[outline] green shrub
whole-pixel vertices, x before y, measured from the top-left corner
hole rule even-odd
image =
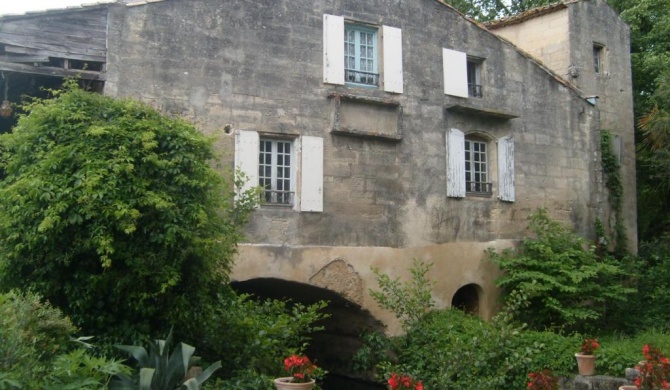
[[[405,329],[409,328],[431,310],[434,305],[431,293],[435,282],[428,280],[427,275],[433,265],[422,262],[418,259],[413,259],[413,263],[409,270],[412,276],[412,280],[408,282],[401,282],[399,278],[391,279],[388,275],[381,273],[379,269],[373,268],[372,270],[376,277],[380,290],[376,291],[371,289],[369,292],[371,296],[381,307],[394,313],[396,318],[400,319]]]
[[[657,347],[662,351],[668,353],[670,352],[670,334],[656,330],[641,331],[634,336],[614,335],[606,336],[599,338],[601,346],[597,354],[597,369],[599,374],[623,377],[625,373],[625,368],[634,367],[639,361],[644,359],[642,352],[642,347],[646,344],[652,344]],[[638,318],[630,317],[632,321],[636,322]]]
[[[230,291],[220,298],[220,306],[210,313],[213,320],[209,322],[213,328],[204,333],[201,342],[203,346],[203,356],[220,358],[225,368],[224,377],[231,378],[248,376],[249,372],[277,377],[283,375],[281,361],[290,354],[304,352],[312,333],[324,329],[314,324],[327,316],[321,312],[326,306],[325,301],[307,306],[301,304],[275,300],[258,301],[247,295],[239,295]]]
[[[457,310],[445,310],[432,313],[424,318],[404,337],[406,343],[394,352],[398,355],[398,365],[418,378],[422,379],[428,388],[468,389],[473,388],[508,389],[525,387],[528,372],[549,368],[558,374],[570,374],[575,368],[574,352],[578,349],[579,341],[578,337],[566,337],[550,332],[524,331],[513,330],[496,323],[488,323]]]
[[[618,260],[606,254],[597,254],[594,246],[548,217],[546,210],[542,209],[531,216],[530,228],[536,236],[524,239],[519,249],[507,249],[500,254],[493,250],[487,251],[492,261],[504,271],[505,275],[496,281],[497,285],[503,289],[503,299],[516,290],[528,299],[528,304],[515,312],[516,320],[528,324],[533,330],[553,329],[563,331],[592,331],[602,325],[605,312],[613,306],[625,302],[628,296],[636,290],[624,286],[625,272]]]
[[[87,334],[105,335],[115,341],[127,342],[138,336],[167,332],[171,323],[190,333],[179,338],[197,339],[198,323],[181,324],[182,313],[192,310],[192,302],[198,302],[205,310],[216,303],[216,292],[225,281],[241,232],[240,229],[254,202],[232,202],[233,190],[209,164],[214,157],[212,142],[183,120],[167,118],[148,106],[131,100],[120,100],[71,88],[57,93],[54,99],[36,101],[27,107],[29,113],[21,117],[13,133],[0,135],[0,147],[3,151],[0,166],[7,175],[0,183],[0,288],[7,290],[16,287],[33,289],[60,308]]]
[[[0,371],[20,373],[22,377],[30,377],[29,373],[41,370],[57,355],[69,351],[70,337],[77,330],[68,318],[64,317],[60,311],[41,301],[38,295],[31,293],[21,293],[16,290],[5,294],[0,294]]]
[[[0,294],[0,389],[12,389],[16,388],[56,390],[79,389],[97,390],[106,386],[114,375],[129,372],[129,368],[117,361],[91,355],[87,350],[86,344],[72,340],[71,336],[76,330],[69,319],[63,315],[61,311],[40,300],[36,294],[13,291],[5,294]]]
[[[366,345],[360,349],[355,358],[359,370],[371,370],[375,364],[378,378],[388,377],[390,372],[403,372],[423,381],[426,388],[445,389],[462,389],[483,388],[504,390],[525,387],[528,373],[548,368],[559,374],[568,374],[576,369],[574,354],[582,341],[578,336],[566,337],[550,332],[527,331],[515,326],[510,317],[526,306],[522,293],[511,294],[515,298],[506,311],[490,323],[456,309],[427,312],[431,301],[430,285],[425,276],[430,267],[416,259],[411,270],[413,281],[405,283],[396,282],[376,271],[381,290],[370,292],[377,301],[388,303],[385,307],[394,312],[398,318],[408,318],[405,335],[389,340],[378,334],[367,338]],[[410,317],[398,314],[416,313]]]

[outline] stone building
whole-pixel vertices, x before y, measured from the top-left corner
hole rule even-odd
[[[387,324],[390,334],[401,331],[393,315],[380,309],[367,292],[376,286],[372,266],[394,277],[406,278],[413,258],[431,262],[437,307],[457,306],[488,319],[497,310],[496,268],[485,259],[485,249],[510,247],[527,235],[528,216],[539,208],[546,208],[551,216],[570,224],[579,234],[593,238],[595,219],[612,220],[600,160],[600,129],[609,128],[616,136],[625,184],[625,221],[632,246],[635,242],[635,182],[631,83],[628,28],[602,0],[570,0],[488,26],[474,22],[439,0],[151,0],[102,4],[0,18],[0,70],[8,79],[21,79],[24,87],[73,73],[95,84],[105,95],[140,98],[167,113],[191,119],[204,133],[216,137],[223,165],[239,167],[251,178],[247,185],[264,185],[266,202],[254,212],[232,276],[241,288],[269,295],[284,294],[300,300],[328,297],[345,313],[336,328],[353,333],[357,323],[345,314],[355,312]]]

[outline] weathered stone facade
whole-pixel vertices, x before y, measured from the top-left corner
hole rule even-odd
[[[494,23],[488,26],[492,32],[510,41],[540,60],[543,64],[574,85],[587,97],[597,97],[595,101],[599,112],[600,128],[608,130],[614,137],[613,149],[620,159],[625,203],[623,219],[628,237],[628,249],[636,253],[637,246],[635,150],[632,87],[629,28],[603,0],[576,1],[572,0],[545,7],[535,14],[523,15]],[[609,216],[604,209],[603,220],[608,222],[612,229],[615,223],[614,216]],[[599,57],[600,62],[596,72],[594,55]]]
[[[554,217],[572,225],[581,236],[594,237],[594,219],[612,220],[600,162],[600,129],[608,128],[619,138],[625,188],[625,222],[633,245],[635,240],[635,179],[628,28],[602,0],[570,0],[490,31],[437,0],[157,0],[138,2],[125,0],[114,4],[1,19],[0,44],[22,53],[40,52],[30,34],[15,40],[22,25],[72,16],[106,26],[106,45],[95,39],[87,45],[106,54],[106,62],[92,71],[79,70],[89,78],[104,81],[104,94],[141,99],[168,113],[185,117],[216,139],[222,167],[247,169],[255,186],[264,175],[288,174],[286,192],[268,193],[275,204],[265,204],[255,211],[231,277],[242,284],[283,280],[310,286],[304,299],[315,298],[314,289],[341,297],[341,307],[356,306],[387,325],[390,333],[401,331],[393,315],[378,308],[367,292],[376,285],[372,266],[394,277],[408,278],[412,257],[431,262],[438,307],[460,306],[487,319],[497,310],[496,268],[485,259],[485,249],[510,247],[527,234],[528,216],[542,206]],[[357,40],[347,50],[352,50],[365,38],[375,65],[369,74],[344,71],[344,34],[353,29]],[[55,74],[54,62],[45,56],[46,67],[11,63],[0,59],[0,69],[16,73]],[[75,48],[81,40],[74,35],[69,53],[78,61],[88,61],[88,48]],[[593,45],[603,48],[604,66],[598,73],[593,72]],[[600,96],[595,106],[587,100],[591,94]],[[280,158],[276,152],[280,147],[291,149]]]
[[[323,141],[322,211],[304,212],[298,207],[264,205],[255,212],[247,230],[249,243],[242,245],[233,277],[238,280],[275,277],[336,290],[389,325],[392,333],[399,330],[391,314],[380,310],[365,292],[375,284],[371,266],[404,278],[413,257],[434,263],[431,276],[437,283],[435,291],[439,307],[449,307],[459,288],[474,286],[477,313],[488,319],[495,310],[497,292],[493,282],[499,272],[485,260],[484,249],[509,247],[525,235],[529,214],[544,206],[552,216],[572,224],[579,233],[592,238],[595,218],[609,215],[599,158],[600,104],[594,106],[585,99],[594,83],[586,70],[576,83],[557,69],[555,74],[538,61],[439,1],[357,0],[287,0],[261,1],[168,0],[110,7],[106,94],[140,98],[166,111],[192,119],[205,133],[217,136],[224,163],[233,164],[236,133],[257,132],[263,137],[284,137],[291,140],[306,136],[319,138]],[[383,25],[401,30],[402,93],[324,81],[324,15],[332,15],[381,30]],[[489,146],[488,167],[492,189],[490,196],[447,197],[447,134],[453,127],[467,136],[474,135]],[[445,93],[445,48],[479,60],[482,97],[460,97]],[[506,137],[513,139],[514,201],[498,200],[500,182],[496,143]],[[602,18],[615,21],[616,33],[610,32],[606,41],[611,61],[620,55],[625,70],[628,30],[613,14]],[[607,96],[607,101],[631,101],[630,80]],[[564,41],[555,49],[565,63],[565,48],[570,48],[569,58],[579,57],[575,48]],[[603,39],[596,28],[579,30],[587,42]],[[578,7],[605,9],[601,1],[583,0]],[[300,190],[302,165],[294,169],[296,195]],[[629,163],[624,171],[629,187],[635,180]],[[620,131],[629,143],[633,126]],[[634,215],[634,198],[627,197],[628,209]],[[560,20],[566,12],[583,12],[571,8],[561,11]],[[562,20],[561,32],[571,32]]]

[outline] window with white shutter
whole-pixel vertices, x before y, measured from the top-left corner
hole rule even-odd
[[[450,129],[446,134],[446,150],[447,156],[446,160],[447,164],[446,168],[447,172],[447,196],[462,198],[466,196],[465,163],[465,152],[464,154],[465,140],[464,133],[456,129]]]
[[[367,24],[345,23],[344,17],[324,14],[323,23],[323,40],[324,44],[323,61],[324,83],[340,85],[348,84],[352,86],[373,87],[380,87],[380,74],[383,78],[383,87],[385,91],[395,93],[403,93],[402,35],[401,29],[382,25],[381,30]],[[379,52],[380,38],[383,50],[383,57],[380,64]]]
[[[466,53],[443,48],[443,65],[444,87],[444,93],[448,95],[467,98],[469,96],[468,87],[468,80],[467,57]]]
[[[237,131],[235,139],[235,166],[244,173],[248,180],[240,190],[245,191],[255,186],[260,186],[263,190],[262,200],[264,205],[275,205],[292,206],[294,210],[317,212],[323,211],[323,139],[319,137],[304,136],[294,139],[267,137],[260,138],[259,133],[252,131]]]
[[[498,167],[499,175],[498,179],[499,187],[499,199],[503,201],[514,202],[515,200],[515,182],[514,159],[514,142],[512,137],[510,136],[498,139]]]

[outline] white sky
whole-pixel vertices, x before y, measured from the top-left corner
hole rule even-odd
[[[31,11],[40,11],[48,9],[63,8],[70,6],[75,6],[85,4],[97,3],[99,0],[0,0],[0,15],[7,14],[20,14]]]

